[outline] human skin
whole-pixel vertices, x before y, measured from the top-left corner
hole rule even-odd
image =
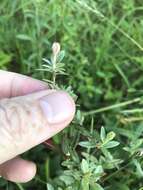
[[[47,84],[41,81],[28,77],[14,73],[4,71],[0,70],[0,175],[4,178],[11,181],[18,182],[26,182],[32,179],[35,175],[36,171],[36,167],[35,163],[23,159],[19,157],[20,154],[41,143],[50,138],[54,135],[59,132],[67,126],[72,120],[74,116],[75,112],[75,105],[73,100],[66,92],[54,90],[49,90]]]

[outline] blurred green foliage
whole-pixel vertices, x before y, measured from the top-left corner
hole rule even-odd
[[[39,72],[35,69],[41,69],[43,63],[42,58],[48,58],[51,53],[51,46],[54,41],[59,41],[66,52],[65,63],[65,69],[69,76],[58,78],[59,84],[65,84],[64,88],[71,86],[74,91],[78,96],[78,103],[82,112],[86,113],[84,123],[80,112],[78,112],[74,122],[69,129],[67,129],[54,140],[62,153],[54,151],[48,151],[41,145],[25,154],[24,157],[34,160],[38,165],[38,173],[34,180],[24,185],[9,183],[1,179],[0,186],[10,190],[16,189],[20,189],[75,190],[102,190],[102,186],[105,190],[141,190],[143,187],[142,176],[143,178],[143,161],[142,157],[143,139],[142,133],[143,131],[142,95],[143,77],[142,73],[143,69],[143,6],[142,0],[74,0],[17,0],[11,1],[5,0],[1,0],[0,5],[0,68],[18,72],[41,79],[50,77],[46,72]],[[116,134],[115,140],[110,139],[107,143],[103,142],[107,138],[106,133],[102,125],[104,126],[108,134]],[[132,101],[125,106],[121,106],[121,102],[126,102]],[[95,113],[98,108],[103,108],[99,112]],[[134,102],[134,98],[139,98],[139,101]],[[111,106],[105,111],[104,107]],[[93,110],[92,118],[90,110]],[[101,147],[103,143],[106,147]],[[119,105],[114,108],[115,104]]]

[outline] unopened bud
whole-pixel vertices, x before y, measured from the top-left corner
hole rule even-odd
[[[57,55],[60,51],[60,44],[58,42],[54,42],[52,46],[52,50],[54,55]]]

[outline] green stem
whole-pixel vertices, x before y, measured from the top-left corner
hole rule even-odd
[[[135,103],[140,102],[142,97],[137,97],[139,98],[135,98],[135,99],[123,102],[109,106],[101,108],[94,110],[93,110],[86,112],[83,113],[84,116],[92,115],[103,112],[118,108],[127,106],[128,105]]]
[[[57,59],[56,55],[53,55],[53,64],[52,62],[53,66],[53,74],[52,78],[54,89],[56,85],[56,70],[55,72],[56,66],[56,59]]]
[[[136,158],[136,154],[131,156],[130,155],[129,159],[126,160],[123,166],[119,168],[119,169],[108,176],[103,179],[102,182],[104,182],[108,180],[114,176],[116,175],[127,167],[131,164],[132,164],[133,159]],[[141,157],[137,159],[140,161],[140,159],[143,159]]]
[[[127,110],[129,109],[121,111],[121,113],[128,114],[141,113],[143,112],[143,109],[141,108],[137,108],[135,109],[131,109]]]
[[[111,178],[116,175],[124,169],[132,163],[130,162],[128,163],[115,172],[103,179],[102,182],[104,182],[110,179]]]
[[[17,183],[16,184],[20,190],[24,190],[24,189],[21,184]]]
[[[47,184],[47,181],[45,181],[41,180],[39,176],[36,176],[35,179],[39,182],[43,184]]]
[[[55,89],[56,83],[56,74],[57,73],[53,72],[53,83]]]

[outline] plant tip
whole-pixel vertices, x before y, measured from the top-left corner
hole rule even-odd
[[[54,56],[58,55],[58,54],[60,51],[60,43],[56,42],[54,42],[52,46],[53,55],[56,55]]]

